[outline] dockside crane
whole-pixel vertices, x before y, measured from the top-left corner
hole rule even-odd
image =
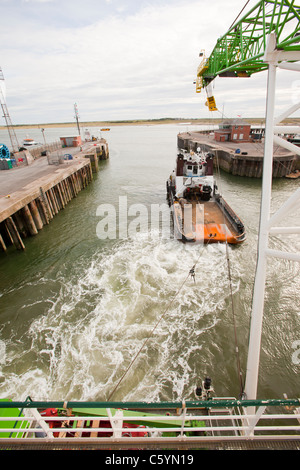
[[[199,54],[202,59],[197,69],[196,86],[196,92],[200,93],[203,88],[207,91],[209,110],[216,110],[216,104],[211,92],[211,83],[217,77],[251,77],[251,75],[269,69],[264,57],[268,39],[271,33],[276,36],[276,51],[281,52],[282,60],[295,60],[293,53],[300,49],[300,6],[295,4],[295,0],[261,0],[247,13],[236,20],[225,34],[217,40],[216,45],[207,59],[203,49]],[[248,0],[242,11],[249,2]]]
[[[265,291],[267,260],[273,257],[300,262],[300,253],[295,251],[287,252],[272,249],[269,244],[269,237],[273,235],[282,236],[293,234],[300,235],[300,226],[290,227],[283,226],[288,212],[294,210],[299,211],[300,195],[300,187],[272,216],[271,211],[273,149],[274,143],[288,149],[296,155],[300,156],[300,148],[282,138],[280,134],[293,133],[300,134],[300,126],[277,126],[281,121],[300,108],[300,102],[296,103],[276,118],[275,114],[276,74],[278,69],[300,72],[300,5],[296,5],[295,0],[261,0],[246,14],[234,22],[226,34],[219,38],[209,58],[205,58],[203,51],[201,53],[202,60],[197,71],[196,92],[201,92],[202,88],[206,88],[207,94],[212,82],[216,77],[251,77],[252,74],[264,71],[268,72],[265,124],[264,159],[258,244],[256,274],[253,293],[246,378],[244,390],[244,396],[248,399],[256,399],[258,382]],[[210,106],[214,106],[213,98]],[[252,414],[254,410],[247,410]]]

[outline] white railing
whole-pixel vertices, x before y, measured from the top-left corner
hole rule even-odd
[[[162,414],[156,411],[143,409],[143,413],[136,414],[127,410],[106,408],[106,416],[86,414],[82,416],[72,413],[71,409],[60,410],[61,416],[44,416],[35,408],[31,407],[23,410],[22,416],[0,417],[0,446],[7,442],[24,443],[29,441],[38,443],[47,442],[67,442],[77,443],[91,441],[100,443],[113,442],[142,443],[146,445],[153,443],[203,443],[223,440],[236,441],[284,441],[300,441],[300,408],[295,406],[283,405],[279,412],[272,412],[272,407],[261,404],[253,415],[246,412],[251,408],[235,407],[189,409],[184,405],[175,411],[172,407],[169,411],[174,414]]]

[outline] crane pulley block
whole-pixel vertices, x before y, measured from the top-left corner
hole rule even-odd
[[[214,96],[210,96],[212,97],[207,97],[207,100],[205,104],[207,105],[210,111],[216,111],[218,110],[216,104]]]

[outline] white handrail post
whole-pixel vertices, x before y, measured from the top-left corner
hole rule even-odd
[[[54,438],[53,433],[45,420],[40,414],[37,409],[33,408],[31,408],[30,411],[33,417],[36,419],[37,423],[41,428],[47,436],[47,438]]]
[[[285,113],[275,120],[274,117],[276,74],[277,68],[282,60],[300,61],[300,56],[299,51],[293,51],[291,52],[276,50],[276,36],[274,32],[269,35],[264,57],[264,62],[268,64],[268,75],[267,92],[266,115],[265,138],[263,172],[259,238],[258,241],[258,251],[257,264],[253,296],[247,367],[245,387],[245,394],[248,399],[256,399],[259,369],[264,302],[267,257],[271,255],[293,260],[300,261],[300,255],[292,253],[282,253],[268,248],[268,243],[269,235],[274,225],[274,221],[280,218],[281,214],[288,208],[295,206],[295,201],[299,199],[298,193],[291,197],[283,207],[271,218],[270,213],[270,206],[272,187],[273,148],[274,141],[280,144],[282,140],[275,136],[273,132],[281,130],[274,126],[284,117],[299,108],[299,103],[293,106]],[[282,231],[285,232],[298,233],[297,228],[292,228]],[[292,68],[290,63],[285,63],[284,68]],[[254,414],[254,408],[248,409],[250,414]],[[283,146],[287,147],[288,145],[285,141]],[[296,70],[300,71],[300,67],[298,65]]]
[[[118,438],[122,437],[123,417],[123,411],[121,410],[116,410],[115,415],[113,416],[110,408],[108,408],[107,411],[108,416],[110,420],[111,425],[113,432],[113,436],[114,438]]]
[[[257,269],[254,287],[249,344],[245,390],[246,397],[249,399],[256,399],[258,379],[263,313],[266,275],[266,250],[268,247],[268,225],[270,217],[270,207],[272,184],[273,144],[274,112],[275,96],[276,74],[276,60],[269,57],[275,49],[276,41],[275,35],[269,35],[266,53],[266,60],[269,64],[268,69],[267,96],[266,111],[265,137],[263,169],[262,194],[261,202],[260,225],[258,247]],[[254,413],[252,408],[249,413]]]
[[[247,437],[254,436],[255,428],[262,415],[263,415],[266,409],[266,406],[260,406],[257,411],[255,415],[252,417],[250,419],[248,423],[248,429],[247,429],[245,434]]]
[[[182,408],[181,412],[182,410],[181,417],[182,422],[181,425],[181,429],[180,436],[182,437],[184,436],[183,432],[185,425],[186,413],[186,409],[185,400],[183,400],[182,403]]]

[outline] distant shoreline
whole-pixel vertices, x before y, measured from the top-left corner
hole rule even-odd
[[[217,125],[222,122],[222,118],[213,118],[193,119],[161,118],[163,119],[139,120],[110,121],[99,121],[81,122],[79,123],[81,128],[86,127],[96,127],[107,128],[115,126],[153,125],[164,124],[178,124],[209,125]],[[16,124],[12,127],[19,128],[25,128],[29,129],[38,128],[77,127],[75,122],[66,122],[64,123],[51,123],[29,124]],[[255,124],[259,125],[264,124],[265,120],[264,118],[245,118],[244,120],[249,123],[254,125]],[[291,118],[283,121],[284,124],[300,124],[300,118]],[[6,126],[0,126],[0,129],[6,129]]]

